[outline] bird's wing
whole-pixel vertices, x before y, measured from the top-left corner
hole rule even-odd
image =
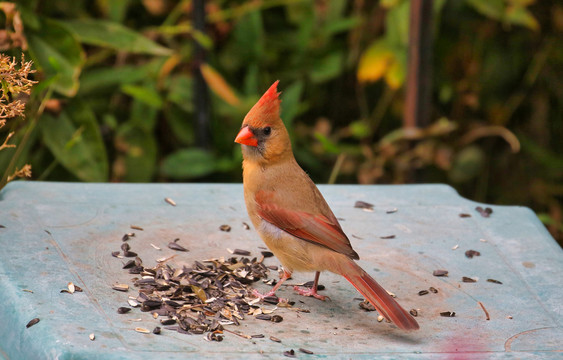
[[[276,193],[264,190],[256,192],[255,199],[257,206],[257,213],[261,218],[296,237],[328,248],[335,251],[346,255],[353,259],[359,259],[358,254],[353,250],[347,237],[341,228],[336,219],[332,220],[326,216],[321,214],[313,214],[280,207],[273,200]]]

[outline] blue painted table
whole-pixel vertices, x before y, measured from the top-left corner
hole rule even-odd
[[[296,302],[311,313],[277,309],[285,320],[276,324],[249,318],[239,325],[226,327],[247,334],[264,334],[266,338],[248,340],[226,333],[224,342],[208,342],[200,335],[187,335],[164,330],[162,335],[137,333],[133,329],[139,326],[151,329],[158,324],[150,314],[136,310],[118,316],[116,308],[127,305],[127,294],[111,290],[114,282],[131,283],[131,275],[122,270],[122,261],[111,256],[111,251],[119,250],[124,233],[135,232],[131,246],[146,263],[175,253],[165,245],[177,237],[190,251],[176,256],[171,262],[179,266],[198,260],[231,255],[226,248],[246,249],[257,255],[263,245],[256,232],[243,228],[243,222],[248,222],[240,184],[104,184],[13,182],[0,192],[0,330],[0,357],[11,359],[85,358],[90,359],[280,358],[285,350],[304,348],[314,351],[314,356],[296,352],[297,357],[420,359],[561,358],[563,349],[563,252],[528,208],[491,206],[493,213],[487,219],[474,210],[478,204],[459,197],[452,188],[442,185],[388,186],[324,186],[320,188],[361,257],[360,264],[388,289],[406,309],[417,309],[421,330],[406,334],[390,324],[377,321],[377,313],[359,309],[358,293],[344,279],[332,274],[322,274],[321,279],[331,300],[326,302],[298,296],[287,286],[278,294]],[[372,213],[353,207],[357,199],[375,204]],[[81,287],[85,292],[70,294],[61,292],[70,281]],[[297,274],[293,281],[297,283],[313,279],[310,274]],[[448,277],[432,276],[436,269],[448,269]],[[464,255],[467,250],[477,250],[482,255],[469,258]],[[420,296],[419,291],[433,287],[439,291]],[[218,230],[223,223],[232,226],[230,233]],[[455,317],[441,317],[443,311],[455,311]],[[28,329],[26,325],[34,317],[41,321]],[[165,197],[173,198],[177,206],[164,202]],[[462,282],[463,276],[475,279],[475,283]],[[268,339],[273,335],[283,341],[279,344]],[[482,303],[489,315],[489,321],[478,302]],[[131,230],[130,225],[141,226],[144,230]],[[258,289],[265,290],[267,285],[259,282]],[[268,258],[269,264],[277,264],[275,258]],[[486,279],[496,279],[503,284],[490,282]]]

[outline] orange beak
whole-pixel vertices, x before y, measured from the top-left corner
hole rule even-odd
[[[259,144],[255,136],[252,132],[248,126],[244,126],[239,132],[237,136],[234,141],[237,143],[255,147]]]

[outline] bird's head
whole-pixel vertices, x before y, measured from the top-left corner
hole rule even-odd
[[[291,145],[288,133],[280,117],[280,103],[279,94],[277,91],[278,80],[270,87],[248,113],[245,117],[240,130],[234,141],[242,145],[243,156],[247,160],[254,160],[259,162],[270,161],[270,162],[282,159],[286,156],[292,156]]]

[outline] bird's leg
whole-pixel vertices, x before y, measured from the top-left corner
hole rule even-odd
[[[257,297],[263,299],[266,297],[271,296],[275,296],[275,293],[283,283],[284,282],[291,277],[291,273],[284,269],[279,281],[270,291],[264,294],[261,294],[261,293],[254,289],[252,293]],[[280,299],[281,302],[284,299]]]
[[[315,275],[314,283],[312,288],[307,288],[296,286],[294,288],[295,291],[301,295],[306,296],[311,296],[323,301],[328,297],[318,294],[317,292],[318,282],[320,274],[318,270]]]

